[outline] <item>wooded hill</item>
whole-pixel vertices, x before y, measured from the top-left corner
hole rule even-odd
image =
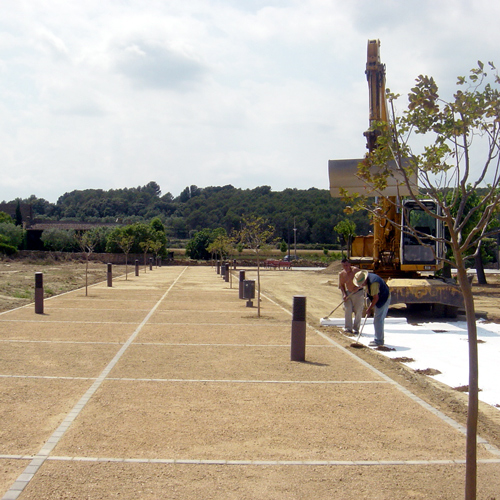
[[[345,205],[341,200],[332,198],[328,190],[312,188],[305,190],[291,189],[275,192],[268,186],[262,186],[251,189],[241,189],[230,186],[200,188],[193,185],[185,188],[176,199],[169,193],[162,195],[160,186],[152,181],[148,185],[131,188],[104,190],[98,189],[76,190],[62,195],[55,204],[34,196],[20,201],[31,205],[33,218],[37,220],[62,220],[88,222],[118,222],[124,224],[147,221],[155,217],[161,217],[170,239],[189,239],[194,232],[205,228],[212,229],[223,227],[229,234],[240,227],[242,215],[254,215],[263,217],[276,228],[276,234],[286,242],[294,242],[294,226],[296,230],[296,240],[298,244],[322,244],[333,245],[339,243],[338,236],[332,228],[343,219],[355,221],[357,234],[367,234],[370,229],[367,213],[359,213],[347,216],[344,212]]]

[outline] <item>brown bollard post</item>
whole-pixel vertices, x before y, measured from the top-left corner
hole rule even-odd
[[[153,259],[151,256],[149,259],[149,267],[150,271],[153,270]]]
[[[35,314],[44,314],[44,306],[43,302],[44,298],[43,285],[43,272],[36,272],[35,275]]]
[[[244,299],[244,286],[245,276],[245,272],[244,270],[240,270],[239,273],[239,299]]]
[[[139,276],[139,260],[136,259],[135,262],[135,276]]]
[[[224,262],[221,266],[220,274],[223,280],[224,278],[225,280],[226,269],[226,265]]]
[[[306,296],[293,296],[293,311],[291,331],[291,361],[305,361],[306,331]]]
[[[229,282],[230,276],[230,265],[228,262],[226,265],[225,274],[224,276],[225,282]]]
[[[217,274],[220,274],[220,262],[221,261],[217,260]]]
[[[109,263],[107,265],[107,285],[108,287],[112,287],[112,265],[113,264]]]

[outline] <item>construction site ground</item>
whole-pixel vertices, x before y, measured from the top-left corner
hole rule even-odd
[[[0,314],[0,498],[11,499],[273,499],[456,499],[464,496],[466,394],[456,392],[369,349],[351,349],[352,340],[333,327],[321,328],[318,321],[340,301],[333,274],[315,271],[262,270],[260,314],[256,297],[251,308],[239,296],[238,269],[227,283],[211,266],[141,268],[139,275],[115,273],[111,287],[105,280],[92,286],[44,299],[44,314],[36,314],[33,303]],[[500,500],[500,411],[480,404],[477,499]],[[290,361],[293,296],[307,296],[306,360]],[[256,269],[246,269],[246,279],[257,280]]]

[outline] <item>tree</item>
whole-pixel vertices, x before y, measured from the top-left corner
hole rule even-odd
[[[159,217],[154,217],[150,222],[150,226],[154,231],[161,232],[165,232],[165,227],[163,223]]]
[[[500,79],[493,63],[488,63],[494,75],[488,75],[483,64],[479,60],[478,67],[471,70],[468,77],[459,77],[457,83],[459,88],[448,102],[440,98],[437,85],[432,77],[419,76],[409,94],[409,105],[400,117],[395,117],[394,108],[395,94],[387,93],[393,116],[392,123],[375,123],[372,130],[378,136],[377,145],[359,166],[358,175],[377,192],[381,193],[392,173],[388,168],[388,161],[393,159],[401,184],[423,211],[445,225],[447,233],[443,238],[433,237],[449,247],[463,296],[467,320],[469,357],[469,386],[466,451],[465,499],[476,499],[478,396],[478,360],[475,309],[471,285],[467,278],[466,260],[481,251],[481,240],[497,230],[490,231],[489,225],[500,199]],[[436,212],[430,211],[421,201],[422,195],[435,201],[440,209]],[[415,133],[421,135],[416,144],[424,144],[418,151],[409,145]],[[485,185],[482,197],[476,197],[477,190]],[[474,203],[469,202],[475,196]]]
[[[141,253],[143,250],[143,245],[140,244],[151,239],[151,229],[149,225],[144,223],[135,223],[127,227],[128,234],[132,234],[134,237],[134,243],[131,250],[134,253]]]
[[[14,222],[11,216],[5,212],[0,211],[0,223],[7,223],[14,224]]]
[[[128,280],[128,255],[130,252],[134,243],[134,235],[127,233],[127,228],[116,228],[109,235],[106,249],[108,250],[111,245],[115,245],[119,247],[121,251],[125,254],[126,274],[126,280]]]
[[[75,236],[74,231],[67,230],[56,228],[50,228],[45,230],[44,230],[41,236],[41,240],[43,243],[45,248],[51,250],[58,251],[71,250],[74,246],[75,240]]]
[[[150,238],[148,240],[140,242],[140,246],[143,251],[144,257],[144,272],[147,272],[147,254],[150,249],[153,242]]]
[[[464,259],[468,265],[472,265],[473,260],[476,271],[477,279],[479,284],[487,284],[486,276],[484,270],[484,262],[489,260],[486,254],[485,247],[488,238],[483,238],[478,243],[478,247],[469,249],[464,255],[470,259]],[[464,204],[464,208],[462,212],[462,217],[480,204],[481,197],[479,193],[469,185],[466,190],[470,193]],[[467,237],[481,219],[482,210],[474,210],[473,214],[464,226],[463,231],[463,237]],[[453,216],[456,217],[461,204],[461,195],[457,195],[452,191],[447,194],[447,202],[451,208]],[[488,232],[494,234],[498,229],[498,218],[490,218],[487,227]],[[448,253],[451,259],[454,259],[451,250]]]
[[[14,246],[10,244],[8,239],[5,235],[1,234],[0,235],[0,254],[11,255],[15,254],[17,251],[17,247]]]
[[[186,245],[186,255],[190,258],[196,260],[210,260],[210,253],[207,249],[212,241],[212,232],[208,229],[203,229],[203,230],[196,232],[191,239]]]
[[[151,240],[150,247],[152,251],[155,256],[155,261],[157,267],[158,265],[158,259],[162,252],[165,248],[165,244],[160,240],[156,239],[158,240]]]
[[[350,248],[350,244],[354,236],[356,236],[355,230],[357,225],[352,221],[348,219],[343,219],[333,228],[335,232],[342,236],[347,247],[348,257],[349,257]]]
[[[211,236],[213,240],[206,249],[211,254],[215,255],[216,259],[219,256],[221,260],[227,258],[231,251],[233,247],[233,240],[227,234],[225,228],[218,228],[212,232]]]
[[[21,226],[16,225],[10,222],[4,222],[0,224],[0,234],[4,236],[4,242],[9,245],[15,247],[16,249],[20,247],[23,241],[24,236],[24,232]]]
[[[257,283],[258,295],[257,299],[258,307],[258,315],[260,318],[260,255],[265,247],[278,241],[274,238],[275,228],[267,223],[262,217],[252,216],[247,217],[249,218],[243,217],[242,222],[242,228],[237,234],[237,239],[241,242],[248,248],[255,252],[257,256]]]
[[[98,253],[103,253],[106,251],[107,241],[112,231],[110,227],[98,226],[92,229],[92,233],[95,239],[95,244],[94,251]]]
[[[12,255],[16,253],[18,248],[21,244],[24,236],[22,228],[20,226],[16,226],[11,216],[4,212],[0,212],[0,254]]]
[[[85,295],[88,296],[88,268],[90,255],[94,252],[95,247],[100,239],[100,233],[95,229],[86,231],[80,232],[75,233],[75,239],[82,252],[84,252],[86,257],[85,287]]]
[[[154,217],[150,222],[150,238],[152,242],[151,247],[157,258],[160,255],[165,255],[166,251],[166,247],[168,243],[165,226],[159,217]]]
[[[179,197],[179,201],[182,203],[186,203],[190,198],[191,197],[190,192],[189,186],[182,191]]]
[[[22,221],[23,223],[21,209],[20,204],[20,200],[18,197],[17,202],[15,214],[15,224],[18,226],[22,226]]]

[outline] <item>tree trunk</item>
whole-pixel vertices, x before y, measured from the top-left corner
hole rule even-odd
[[[86,255],[86,263],[85,280],[85,295],[88,296],[88,273],[89,257],[90,256]]]
[[[467,278],[467,272],[462,262],[457,262],[457,272],[460,286],[463,293],[466,314],[468,334],[469,356],[469,389],[466,444],[466,463],[465,500],[476,500],[477,464],[477,434],[478,412],[478,365],[477,332],[474,302],[472,294],[472,288]]]
[[[258,316],[259,318],[261,314],[260,313],[260,259],[258,254],[257,259],[257,284],[258,292],[257,296],[258,310]]]
[[[478,283],[478,284],[485,285],[487,284],[486,275],[485,275],[483,262],[479,251],[478,253],[475,257],[475,265]]]

